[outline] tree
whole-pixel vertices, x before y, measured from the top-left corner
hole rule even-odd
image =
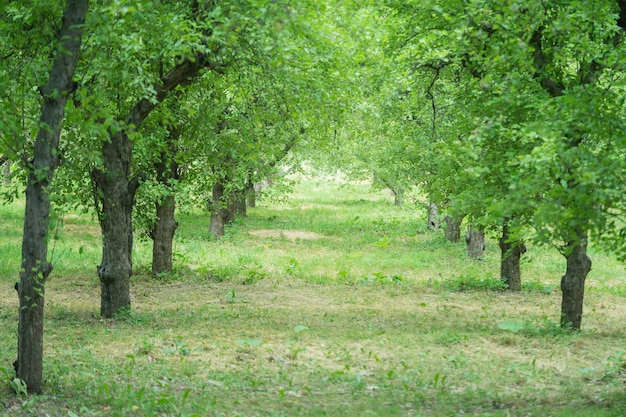
[[[28,174],[25,211],[20,280],[16,285],[19,297],[18,358],[14,365],[17,377],[24,381],[29,393],[40,393],[42,389],[43,361],[43,325],[45,281],[52,270],[52,265],[47,258],[47,251],[50,208],[50,188],[54,172],[60,161],[58,153],[61,131],[67,99],[76,86],[73,76],[78,62],[81,45],[83,29],[88,9],[88,0],[68,0],[63,15],[54,52],[54,58],[47,83],[39,88],[42,100],[41,105],[41,113],[37,135],[34,141],[34,151],[32,159],[21,161]],[[33,12],[37,14],[36,8],[42,5],[34,5]]]
[[[531,4],[519,1],[466,3],[453,1],[428,2],[416,7],[422,14],[430,14],[432,29],[419,51],[429,52],[432,60],[425,64],[430,68],[456,68],[463,73],[466,85],[472,86],[473,94],[456,95],[455,101],[471,116],[462,130],[463,137],[446,141],[464,174],[460,182],[468,192],[450,194],[458,205],[468,207],[474,218],[480,210],[503,228],[503,242],[514,246],[502,245],[503,265],[509,255],[519,256],[523,251],[519,241],[512,240],[524,225],[532,225],[536,242],[554,244],[566,258],[567,269],[561,283],[563,293],[561,325],[574,329],[580,329],[585,278],[592,264],[586,253],[588,236],[595,236],[599,244],[610,241],[615,249],[623,247],[616,243],[624,230],[614,219],[621,217],[622,199],[617,195],[624,179],[623,148],[613,132],[623,132],[623,109],[617,96],[623,85],[624,66],[617,57],[623,47],[624,3],[607,0],[593,3],[551,1]],[[598,120],[609,120],[610,131]]]

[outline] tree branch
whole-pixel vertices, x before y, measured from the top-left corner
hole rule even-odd
[[[564,92],[565,88],[560,82],[554,80],[546,75],[546,62],[547,60],[542,48],[542,41],[543,27],[539,27],[533,34],[529,43],[534,49],[534,53],[533,55],[536,71],[533,76],[538,80],[543,88],[553,97],[562,96]]]
[[[153,99],[143,98],[132,108],[126,121],[128,125],[138,126],[150,113],[155,107],[167,97],[170,92],[180,85],[188,84],[199,75],[201,69],[208,68],[219,73],[223,72],[223,68],[221,64],[217,62],[213,62],[208,59],[205,53],[199,53],[194,57],[185,59],[166,74],[155,87],[156,95]]]

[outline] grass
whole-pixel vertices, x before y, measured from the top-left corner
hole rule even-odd
[[[582,332],[570,334],[557,327],[560,301],[558,286],[564,263],[559,255],[546,248],[531,247],[524,265],[524,293],[501,292],[497,276],[499,256],[495,242],[489,242],[484,262],[467,261],[463,245],[450,244],[437,232],[426,231],[424,213],[415,207],[396,208],[385,193],[369,193],[367,185],[311,180],[300,183],[288,203],[261,205],[230,227],[224,239],[216,243],[208,239],[208,216],[200,211],[181,215],[176,245],[176,273],[156,279],[149,276],[150,249],[146,242],[137,241],[132,292],[133,309],[110,321],[99,318],[99,285],[94,271],[100,255],[98,225],[87,216],[65,215],[53,244],[55,269],[46,286],[44,395],[31,397],[16,396],[10,387],[11,365],[16,351],[17,301],[12,285],[18,274],[22,206],[18,202],[0,208],[0,230],[0,380],[0,416],[502,416],[621,416],[626,408],[625,269],[608,255],[593,253],[594,267],[589,277]]]

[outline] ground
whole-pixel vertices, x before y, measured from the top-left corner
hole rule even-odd
[[[176,247],[176,273],[156,279],[149,276],[149,242],[137,241],[136,272],[132,282],[132,309],[109,321],[99,317],[99,285],[94,272],[99,253],[98,236],[92,218],[69,215],[55,245],[55,270],[46,287],[44,395],[32,397],[15,396],[9,381],[16,348],[17,298],[12,288],[15,253],[19,254],[19,206],[4,207],[0,288],[0,375],[4,382],[0,395],[0,416],[457,416],[621,416],[626,406],[625,287],[624,268],[609,256],[594,252],[595,268],[589,278],[582,332],[572,333],[559,328],[561,258],[550,250],[530,246],[524,267],[524,292],[504,292],[492,271],[497,270],[497,246],[491,242],[483,262],[465,260],[463,246],[446,243],[440,231],[428,232],[420,207],[396,208],[385,194],[368,195],[366,186],[310,182],[302,184],[290,203],[262,205],[230,227],[224,240],[215,243],[208,236],[208,217],[202,212],[181,215]]]

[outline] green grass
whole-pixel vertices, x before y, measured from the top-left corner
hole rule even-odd
[[[19,272],[21,203],[0,207],[0,254],[0,416],[459,416],[621,416],[626,408],[625,268],[607,255],[593,253],[594,267],[589,277],[582,332],[571,334],[557,327],[560,301],[559,281],[565,262],[551,249],[530,247],[524,266],[524,292],[516,295],[501,290],[498,278],[498,250],[494,241],[488,242],[485,260],[478,262],[466,260],[463,245],[446,243],[441,232],[426,231],[423,210],[409,206],[397,208],[386,193],[369,193],[369,185],[306,180],[299,184],[288,203],[262,204],[229,228],[223,241],[212,243],[208,237],[208,216],[204,212],[182,213],[175,248],[175,274],[157,279],[149,277],[150,247],[137,239],[132,293],[133,309],[110,321],[99,318],[99,284],[94,271],[100,255],[98,224],[89,217],[65,215],[52,242],[55,268],[46,286],[44,396],[16,397],[9,384],[16,349],[17,299],[12,286]]]

